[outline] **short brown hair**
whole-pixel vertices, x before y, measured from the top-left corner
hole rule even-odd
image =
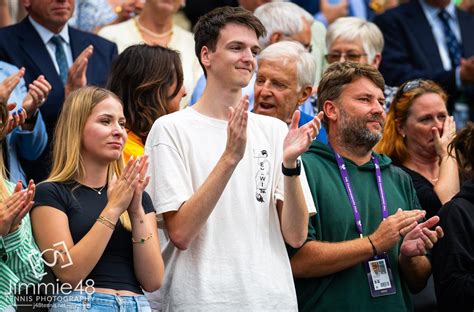
[[[358,78],[365,77],[369,79],[379,88],[384,92],[385,82],[379,71],[371,65],[351,62],[345,62],[341,63],[334,63],[330,65],[323,75],[318,87],[318,110],[322,112],[324,103],[329,100],[336,101],[338,100],[345,86],[351,83]],[[328,131],[329,129],[329,123],[325,115],[322,122]]]
[[[253,13],[243,8],[237,7],[224,6],[215,9],[205,15],[200,17],[194,28],[195,50],[196,55],[204,71],[204,73],[207,77],[206,71],[201,61],[200,56],[202,48],[205,46],[211,51],[215,51],[220,32],[222,28],[229,24],[236,24],[248,27],[248,28],[253,29],[258,39],[266,34],[265,28],[258,18],[253,15]]]

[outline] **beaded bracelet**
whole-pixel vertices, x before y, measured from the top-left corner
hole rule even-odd
[[[115,224],[107,218],[102,215],[100,215],[98,219],[97,217],[97,221],[103,224],[113,230],[115,230],[116,224]]]
[[[146,241],[153,237],[153,234],[151,233],[146,237],[142,238],[138,240],[135,240],[132,236],[132,243],[135,244],[142,244]]]

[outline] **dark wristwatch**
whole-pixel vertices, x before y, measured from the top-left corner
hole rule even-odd
[[[287,168],[282,164],[282,171],[283,175],[288,176],[299,176],[301,172],[301,163],[299,159],[297,159],[296,162],[296,168]]]

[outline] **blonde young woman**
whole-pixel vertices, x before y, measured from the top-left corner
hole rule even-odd
[[[141,290],[154,291],[161,286],[164,268],[156,231],[155,213],[150,198],[144,191],[150,177],[144,177],[149,162],[146,156],[130,160],[123,169],[122,150],[127,137],[122,105],[119,99],[111,92],[97,87],[86,87],[73,92],[65,101],[58,123],[53,144],[53,167],[49,178],[38,186],[32,216],[33,233],[41,250],[53,248],[59,253],[69,256],[60,258],[52,269],[59,281],[74,288],[79,285],[78,291],[57,294],[50,311],[68,311],[83,308],[93,311],[150,311],[149,305]],[[52,264],[54,253],[45,253],[46,260]]]

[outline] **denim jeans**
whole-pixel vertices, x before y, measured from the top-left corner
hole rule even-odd
[[[62,294],[56,296],[49,311],[56,312],[72,312],[76,311],[99,312],[126,312],[130,311],[149,312],[151,311],[150,306],[146,297],[142,295],[138,296],[121,296],[99,293],[95,293],[89,294],[83,291],[74,291],[67,295]]]

